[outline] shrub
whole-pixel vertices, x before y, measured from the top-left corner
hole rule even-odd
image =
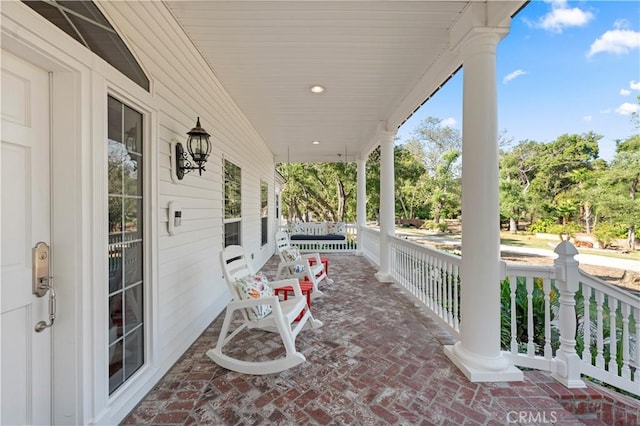
[[[529,232],[534,233],[548,233],[550,227],[557,225],[557,221],[551,218],[543,218],[538,220],[531,224],[529,228]]]
[[[614,240],[620,237],[624,237],[626,231],[623,227],[609,223],[600,223],[596,225],[594,230],[594,234],[602,248],[610,247]]]
[[[437,230],[441,232],[446,232],[447,230],[447,224],[443,222],[436,222],[432,220],[428,220],[430,221],[425,221],[421,227],[423,229],[433,230]]]

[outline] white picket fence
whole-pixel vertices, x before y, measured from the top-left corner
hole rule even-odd
[[[571,387],[582,385],[580,373],[634,394],[640,394],[640,348],[640,297],[604,282],[582,271],[573,256],[578,252],[569,242],[560,244],[556,250],[559,255],[552,266],[507,265],[507,276],[501,285],[503,293],[507,291],[509,303],[502,306],[503,322],[507,327],[505,354],[514,365],[549,371],[561,382]],[[460,257],[396,237],[389,237],[390,275],[400,285],[421,305],[432,313],[455,337],[459,337]],[[360,251],[378,265],[380,257],[380,233],[377,229],[363,228]]]

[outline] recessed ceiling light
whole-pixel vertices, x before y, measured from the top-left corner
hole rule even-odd
[[[320,143],[319,141],[315,140],[312,142],[312,144],[317,145],[321,144]]]
[[[321,93],[325,91],[325,89],[323,86],[319,85],[314,85],[310,87],[310,91],[313,93],[317,94]]]

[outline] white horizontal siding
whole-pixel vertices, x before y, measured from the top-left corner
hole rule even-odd
[[[256,268],[262,266],[272,253],[271,249],[260,249],[260,181],[269,182],[270,211],[273,215],[273,155],[217,80],[210,67],[199,55],[162,3],[156,2],[109,2],[103,6],[110,19],[128,42],[152,81],[153,95],[158,112],[158,140],[153,143],[158,152],[158,208],[156,216],[158,223],[158,282],[155,288],[158,293],[158,356],[161,370],[166,371],[220,311],[219,302],[228,300],[228,296],[218,259],[223,243],[223,157],[240,166],[242,178],[242,243],[254,255]],[[202,177],[193,171],[177,184],[171,180],[171,140],[185,143],[187,133],[195,124],[196,117],[200,117],[201,125],[212,135],[213,149]],[[183,211],[182,225],[176,235],[168,236],[168,203],[172,201],[178,202]]]

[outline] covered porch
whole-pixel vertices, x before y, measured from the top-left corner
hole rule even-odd
[[[312,310],[326,325],[318,330],[300,333],[296,344],[307,359],[306,363],[277,375],[250,376],[228,371],[211,362],[204,352],[215,345],[223,315],[215,320],[168,373],[125,420],[124,424],[405,424],[474,424],[503,425],[509,423],[534,424],[636,424],[638,403],[591,384],[583,389],[567,389],[544,372],[526,370],[523,382],[471,383],[444,354],[443,346],[454,343],[454,338],[398,285],[381,283],[375,279],[376,267],[365,257],[352,254],[330,254],[330,273],[336,283],[324,288],[325,296],[314,300]],[[274,335],[259,332],[247,335],[230,351],[257,359],[276,356],[281,350]],[[276,255],[262,268],[268,277],[274,277],[278,261]]]
[[[22,244],[20,291],[41,315],[18,318],[20,335],[21,387],[5,373],[1,395],[45,404],[0,410],[17,424],[112,424],[121,422],[142,424],[331,423],[454,423],[504,424],[511,412],[526,416],[523,422],[542,421],[555,413],[559,422],[591,421],[595,412],[629,423],[638,422],[593,388],[569,389],[556,381],[560,376],[568,385],[581,386],[579,360],[570,340],[564,340],[559,363],[545,346],[541,359],[533,342],[515,341],[511,354],[501,351],[499,283],[506,273],[499,259],[498,214],[496,58],[498,42],[508,33],[511,19],[527,1],[371,2],[95,1],[98,12],[82,20],[109,28],[109,40],[118,36],[131,55],[127,62],[102,57],[56,25],[62,21],[30,8],[43,2],[2,2],[3,67],[19,80],[24,66],[42,83],[38,94],[27,89],[11,94],[27,103],[51,107],[23,123],[37,123],[44,137],[34,137],[47,168],[31,192],[11,182],[25,170],[39,170],[35,157],[6,179],[21,197],[46,191],[45,201],[14,203],[26,207],[47,205],[37,225],[58,256],[51,256],[58,301],[56,326],[36,335],[33,324],[56,311],[32,293],[32,230],[21,219],[31,213],[13,210],[13,200],[3,186],[3,206],[18,219],[14,237]],[[309,362],[275,377],[243,377],[219,368],[203,354],[213,345],[229,295],[217,259],[220,249],[233,241],[249,251],[255,267],[273,276],[274,235],[278,213],[273,166],[280,161],[356,161],[358,168],[357,246],[359,254],[330,255],[335,283],[313,307],[326,326],[318,332],[301,335],[298,342]],[[399,126],[464,66],[463,168],[464,260],[428,255],[394,236],[394,139]],[[211,133],[213,148],[205,168],[179,179],[184,164],[176,146],[197,119]],[[113,172],[108,154],[111,145],[135,159],[136,202],[127,203],[137,214],[126,216],[123,209],[110,210],[132,194],[113,195],[108,182],[124,170],[125,160]],[[380,231],[365,228],[365,161],[378,145],[381,151]],[[140,250],[130,251],[133,293],[112,279],[108,263],[117,247],[109,238],[111,231],[124,239],[132,228],[138,232]],[[638,307],[622,295],[607,296],[609,310],[619,305],[625,343],[639,334]],[[517,271],[528,284],[542,278],[547,296],[553,279],[577,285],[577,269],[558,268]],[[639,355],[626,344],[621,348],[621,384],[636,386]],[[128,112],[139,118],[134,148],[122,120],[114,136],[111,124]],[[257,347],[256,357],[272,352],[267,335],[236,349],[242,353]],[[592,406],[584,420],[568,409],[574,394]],[[602,316],[605,292],[586,277],[587,288]],[[572,329],[574,287],[567,289],[564,333]],[[146,84],[136,83],[119,66],[138,62]],[[603,333],[598,334],[596,371],[604,373]],[[515,365],[555,371],[559,377],[517,370]],[[127,338],[121,313],[135,305]],[[421,281],[434,264],[444,281]],[[92,2],[63,2],[57,11]],[[36,375],[43,385],[32,386],[31,377]],[[619,370],[615,359],[608,369]],[[575,402],[576,413],[586,409]]]

